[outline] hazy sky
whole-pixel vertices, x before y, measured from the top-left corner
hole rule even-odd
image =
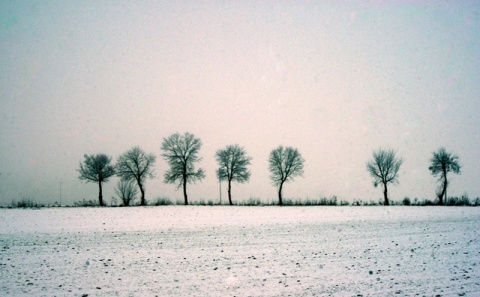
[[[307,198],[336,195],[341,199],[380,200],[383,189],[374,187],[365,166],[375,148],[393,148],[405,160],[400,172],[399,185],[389,187],[391,198],[401,200],[404,196],[435,199],[436,181],[427,170],[432,152],[442,146],[459,155],[463,168],[461,175],[453,177],[449,195],[468,193],[471,198],[480,196],[480,1],[175,1],[0,1],[0,204],[30,196],[37,201],[52,202],[59,200],[61,183],[63,203],[98,198],[98,186],[78,181],[78,168],[84,154],[106,153],[116,159],[120,154],[136,145],[157,156],[156,168],[157,178],[146,182],[147,201],[163,195],[177,201],[183,194],[175,186],[162,183],[167,164],[160,156],[162,139],[176,132],[191,132],[203,141],[200,166],[206,170],[207,179],[188,188],[190,200],[219,199],[219,186],[215,176],[215,151],[229,144],[240,144],[253,159],[250,183],[233,186],[233,200],[259,197],[265,200],[276,199],[277,194],[269,179],[268,154],[279,145],[297,147],[306,161],[304,175],[284,187],[284,197]],[[113,178],[104,189],[104,197],[110,202],[118,178]],[[224,183],[223,200],[227,196]]]

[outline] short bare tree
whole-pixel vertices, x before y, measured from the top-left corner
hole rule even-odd
[[[296,148],[279,146],[275,149],[271,151],[269,158],[269,167],[271,174],[271,179],[274,186],[278,187],[278,191],[279,205],[283,205],[282,194],[283,185],[284,183],[294,179],[294,177],[298,176],[302,176],[303,172],[304,160],[299,152]]]
[[[139,187],[141,195],[140,200],[140,205],[146,205],[144,184],[146,179],[155,177],[155,172],[153,167],[156,159],[156,156],[153,154],[148,154],[144,152],[141,148],[137,146],[129,150],[119,157],[117,161],[117,175],[122,179],[126,181],[135,181]]]
[[[229,145],[223,149],[217,150],[216,155],[216,159],[219,165],[217,172],[217,178],[221,181],[228,181],[228,192],[229,204],[233,206],[231,195],[231,185],[232,181],[242,183],[244,183],[248,181],[250,177],[250,172],[246,166],[250,165],[251,158],[247,156],[245,150],[237,144],[233,145]]]
[[[398,184],[398,173],[403,161],[402,159],[396,157],[396,151],[380,149],[373,152],[373,159],[367,163],[367,169],[369,173],[370,173],[374,180],[373,184],[375,188],[382,183],[384,190],[384,205],[390,205],[388,197],[388,192],[387,185],[390,183],[394,184]]]
[[[432,157],[430,161],[431,163],[429,169],[434,177],[439,175],[438,182],[441,183],[439,187],[436,192],[436,194],[439,199],[439,204],[442,205],[448,202],[447,189],[449,182],[447,178],[447,173],[452,172],[456,174],[460,174],[461,166],[459,162],[459,157],[452,153],[447,152],[445,148],[441,147],[438,151],[434,152]],[[445,197],[445,201],[443,201],[443,197]]]
[[[120,179],[117,184],[117,186],[115,190],[117,195],[120,199],[122,201],[122,205],[124,206],[128,206],[133,205],[134,202],[138,193],[138,190],[136,186],[134,181]]]
[[[78,171],[80,174],[78,178],[87,182],[91,182],[98,183],[99,187],[99,205],[104,206],[105,204],[103,200],[102,187],[102,182],[108,182],[111,176],[115,175],[115,167],[111,163],[112,158],[104,154],[90,155],[85,154],[83,164],[81,161],[80,163]]]
[[[170,168],[164,175],[164,182],[173,184],[178,182],[178,188],[183,187],[184,201],[186,206],[188,205],[187,184],[201,180],[205,178],[205,174],[203,169],[195,170],[195,163],[202,161],[198,154],[202,144],[201,140],[188,132],[183,135],[176,133],[164,139],[161,148],[163,152],[162,157],[166,160],[170,167]]]

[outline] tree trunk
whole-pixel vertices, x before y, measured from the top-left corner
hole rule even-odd
[[[448,203],[447,188],[448,182],[447,177],[447,173],[445,169],[443,171],[444,176],[443,189],[441,194],[439,198],[439,204],[442,205],[446,204]],[[443,198],[443,197],[445,197],[444,201]]]
[[[142,183],[139,181],[137,181],[141,194],[141,198],[140,203],[141,206],[145,206],[146,205],[145,200],[145,192],[143,188]]]
[[[184,200],[184,204],[187,205],[188,205],[188,199],[187,194],[186,183],[187,185],[186,177],[184,177],[183,180],[183,188]]]
[[[282,181],[279,187],[278,195],[279,199],[279,205],[281,206],[283,205],[282,196],[282,191],[283,183]]]
[[[229,180],[228,183],[228,192],[229,204],[232,205],[233,205],[231,197],[231,180]]]
[[[447,205],[448,203],[447,186],[448,188],[448,180],[445,181],[444,189],[445,197],[444,201],[444,205]]]
[[[384,205],[386,206],[390,205],[388,198],[387,187],[387,183],[384,183]]]
[[[100,206],[104,206],[102,191],[102,182],[99,182],[99,204]]]

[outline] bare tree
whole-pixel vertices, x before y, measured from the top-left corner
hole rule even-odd
[[[442,205],[447,202],[448,198],[447,193],[447,188],[449,181],[447,178],[447,173],[452,172],[456,174],[460,174],[461,166],[459,163],[459,157],[451,153],[447,152],[445,148],[441,147],[438,151],[434,152],[432,157],[430,161],[431,163],[429,169],[434,177],[439,176],[438,182],[442,183],[437,190],[436,193],[439,200],[439,204]],[[445,201],[443,201],[443,197],[445,197]]]
[[[206,177],[203,169],[195,170],[195,163],[202,161],[198,154],[202,144],[200,139],[187,132],[183,135],[176,133],[164,139],[161,148],[163,151],[162,156],[170,166],[170,169],[164,175],[164,182],[172,184],[178,182],[178,188],[183,187],[183,190],[185,205],[188,205],[187,187],[187,183],[195,182]]]
[[[154,178],[155,174],[153,166],[155,162],[156,158],[154,154],[148,154],[144,152],[139,146],[134,147],[119,157],[117,161],[117,175],[122,179],[126,181],[135,181],[140,189],[141,194],[140,205],[146,205],[144,185],[146,178]]]
[[[87,182],[93,182],[98,183],[99,187],[99,205],[104,206],[102,190],[102,182],[108,182],[111,176],[115,175],[115,167],[111,163],[112,158],[104,154],[90,155],[84,154],[84,163],[80,162],[80,168],[77,170],[80,174],[79,179]]]
[[[250,172],[247,168],[248,165],[250,165],[251,158],[247,156],[245,150],[241,147],[236,144],[234,145],[229,145],[224,149],[217,150],[216,155],[216,159],[219,164],[219,167],[217,171],[217,176],[220,181],[225,180],[228,182],[228,192],[229,204],[233,206],[231,195],[231,182],[234,181],[241,183],[247,182],[250,177]]]
[[[279,187],[278,191],[279,205],[283,205],[282,196],[282,192],[283,184],[291,180],[297,176],[302,176],[303,172],[303,166],[305,161],[299,152],[296,148],[279,146],[275,149],[271,151],[269,159],[269,167],[271,174],[271,178],[273,185]]]
[[[123,206],[128,206],[132,205],[136,198],[137,193],[138,195],[138,190],[135,185],[133,181],[120,179],[117,184],[116,190],[115,188],[116,193],[121,200]]]
[[[384,205],[389,205],[388,192],[387,185],[390,183],[394,184],[398,184],[398,172],[403,162],[401,158],[396,158],[396,153],[392,150],[386,150],[380,149],[373,152],[373,159],[367,163],[367,169],[368,171],[374,179],[373,187],[377,187],[380,184],[382,184],[384,189]]]

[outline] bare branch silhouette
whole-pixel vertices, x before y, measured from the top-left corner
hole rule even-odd
[[[78,172],[80,173],[79,179],[87,182],[93,182],[98,183],[99,187],[99,205],[104,206],[102,190],[102,182],[108,182],[111,176],[115,175],[115,167],[111,163],[112,158],[104,154],[90,155],[84,154],[84,163],[80,162],[79,168]]]
[[[135,185],[134,181],[130,180],[128,180],[120,179],[117,184],[117,186],[115,190],[122,203],[123,206],[129,206],[133,204],[136,198],[137,193],[138,195],[138,190]]]
[[[141,193],[140,205],[146,205],[144,185],[146,178],[154,178],[155,174],[153,166],[155,162],[156,158],[154,154],[148,154],[144,152],[139,146],[134,147],[119,157],[117,161],[117,175],[122,179],[128,181],[136,181]]]
[[[447,152],[445,148],[441,147],[438,151],[434,152],[432,157],[430,161],[431,163],[429,169],[434,177],[439,176],[438,181],[440,184],[439,188],[436,190],[436,194],[439,199],[439,204],[442,205],[448,202],[447,189],[449,182],[447,178],[447,173],[452,172],[456,174],[460,174],[461,166],[459,162],[459,157],[452,153]],[[445,196],[445,201],[442,200]]]
[[[367,169],[369,173],[370,173],[374,180],[373,186],[376,187],[380,184],[382,184],[384,188],[384,205],[389,205],[388,192],[387,185],[390,183],[394,184],[398,184],[398,172],[403,162],[402,158],[397,158],[396,153],[392,150],[388,150],[380,149],[373,152],[373,159],[367,163]]]
[[[279,205],[283,205],[282,194],[283,185],[284,183],[294,179],[294,177],[298,176],[302,176],[303,172],[304,160],[299,152],[296,148],[279,146],[275,149],[271,151],[269,159],[269,167],[271,174],[271,178],[273,185],[279,187],[278,191]]]
[[[223,180],[228,182],[228,192],[229,204],[233,206],[231,195],[231,182],[233,181],[241,183],[244,183],[248,181],[250,177],[250,172],[247,168],[248,165],[250,165],[251,158],[247,156],[245,150],[241,147],[236,144],[234,145],[229,145],[223,149],[217,150],[216,155],[216,159],[219,165],[217,172],[217,176],[219,180]]]
[[[201,168],[195,171],[195,163],[201,161],[201,158],[197,155],[202,145],[201,140],[188,132],[183,135],[176,133],[164,139],[161,148],[163,152],[162,156],[170,166],[170,168],[164,175],[164,182],[173,184],[178,182],[177,189],[183,186],[183,190],[185,205],[188,205],[187,187],[187,183],[195,182],[205,178],[205,171]]]

